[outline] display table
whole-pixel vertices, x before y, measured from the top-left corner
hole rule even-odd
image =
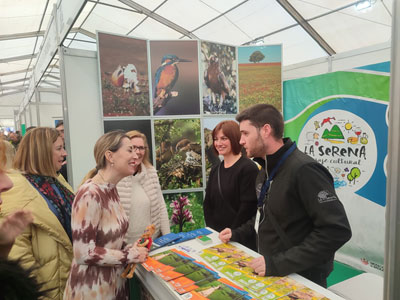
[[[360,299],[365,300],[383,300],[384,279],[380,276],[370,273],[364,273],[341,282],[331,286],[329,289],[339,295],[340,295],[346,299],[352,300],[356,300]]]
[[[144,286],[156,300],[159,299],[166,300],[187,299],[182,295],[178,295],[169,284],[156,274],[152,272],[148,272],[143,266],[139,265],[136,269],[135,273]],[[195,240],[191,240],[168,247],[164,247],[153,251],[149,254],[152,255],[174,248],[185,252],[196,260],[206,262],[198,254],[198,252],[206,248],[216,245],[221,244],[221,242],[218,237],[218,233],[214,231],[209,236],[212,240],[211,244],[204,245]],[[323,295],[331,300],[343,300],[345,299],[297,274],[292,274],[287,276]],[[238,243],[232,242],[234,246],[246,252],[255,258],[260,255],[250,249],[249,249]],[[222,277],[226,277],[222,274],[218,274]]]

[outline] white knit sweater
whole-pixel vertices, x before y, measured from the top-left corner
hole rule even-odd
[[[147,167],[142,163],[141,166],[141,172],[135,175],[150,201],[150,216],[152,224],[156,225],[156,230],[153,236],[153,239],[171,232],[165,201],[162,194],[157,173],[153,166]],[[117,188],[123,208],[129,217],[132,209],[141,209],[131,205],[135,196],[135,192],[132,187],[133,176],[127,176],[118,183]],[[134,222],[130,222],[129,227],[136,226]]]

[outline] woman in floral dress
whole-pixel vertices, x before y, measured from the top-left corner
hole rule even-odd
[[[129,245],[124,245],[124,238],[128,228],[128,220],[120,201],[115,185],[123,178],[133,174],[137,156],[133,150],[130,139],[121,131],[113,131],[104,135],[97,141],[94,149],[96,168],[87,175],[88,179],[80,186],[74,201],[72,211],[72,232],[74,256],[69,277],[63,299],[72,300],[83,299],[87,300],[94,299],[105,299],[128,300],[127,280],[120,277],[126,264],[142,262],[146,259],[148,253],[146,248]]]

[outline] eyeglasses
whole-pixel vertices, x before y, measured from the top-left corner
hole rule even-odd
[[[133,150],[135,151],[144,152],[145,151],[147,147],[141,146],[133,146]]]

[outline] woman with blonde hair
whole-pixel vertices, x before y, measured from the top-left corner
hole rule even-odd
[[[26,270],[21,267],[17,261],[7,259],[10,250],[15,241],[16,237],[24,231],[27,226],[33,222],[32,214],[26,210],[17,210],[0,221],[0,281],[3,288],[1,294],[1,299],[29,299],[33,300],[42,299],[45,294],[40,288],[30,269]],[[7,174],[7,144],[15,151],[13,146],[0,137],[0,211],[2,202],[1,193],[8,191],[14,186]]]
[[[23,232],[27,225],[33,222],[32,214],[28,211],[24,210],[17,210],[2,220],[0,224],[0,259],[6,259],[14,243],[17,236]],[[2,201],[1,194],[9,190],[13,187],[13,183],[6,173],[8,160],[7,158],[8,148],[7,144],[15,151],[13,146],[6,141],[0,137],[0,213]],[[1,219],[1,213],[0,216]]]
[[[124,240],[128,227],[128,219],[120,202],[116,186],[121,179],[134,173],[135,169],[137,156],[127,135],[122,131],[111,131],[99,138],[94,147],[94,154],[97,167],[88,173],[86,181],[80,186],[73,204],[72,215],[72,231],[74,256],[70,274],[64,294],[64,299],[114,299],[123,300],[128,299],[128,292],[126,288],[126,279],[120,277],[126,264],[142,262],[147,258],[148,252],[147,248],[134,245],[125,245]]]
[[[137,155],[135,162],[135,170],[133,174],[122,179],[117,186],[118,192],[120,196],[121,202],[129,219],[129,228],[126,236],[126,240],[129,244],[139,239],[148,225],[155,224],[155,231],[153,235],[153,239],[165,234],[170,233],[170,228],[168,216],[157,173],[155,169],[150,162],[149,155],[149,149],[147,139],[145,135],[138,131],[134,130],[127,133],[131,140],[133,149]],[[135,295],[137,298],[141,298],[141,289],[137,278],[133,277],[129,282],[131,296]]]
[[[150,162],[149,157],[149,149],[146,136],[141,132],[134,130],[127,133],[131,140],[133,149],[137,155],[135,162],[135,170],[132,176],[128,176],[121,180],[117,186],[118,192],[120,196],[121,202],[129,219],[129,226],[126,238],[128,242],[136,241],[141,236],[148,225],[154,224],[156,228],[153,238],[170,233],[170,228],[167,210],[159,182],[157,172]]]
[[[8,173],[14,187],[2,195],[3,201],[1,217],[11,215],[14,211],[22,208],[31,211],[34,220],[21,235],[17,237],[9,255],[10,259],[19,260],[22,267],[26,269],[33,269],[33,274],[42,286],[42,290],[48,290],[47,296],[52,299],[62,299],[63,294],[72,258],[71,207],[74,196],[72,189],[62,177],[57,175],[64,159],[67,154],[63,147],[63,142],[57,131],[53,128],[39,127],[28,132],[21,141],[14,159],[14,167],[17,171]]]
[[[3,140],[3,141],[5,148],[5,165],[6,169],[8,169],[12,168],[12,166],[14,158],[16,151],[14,147],[10,142]]]

